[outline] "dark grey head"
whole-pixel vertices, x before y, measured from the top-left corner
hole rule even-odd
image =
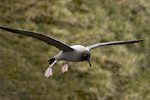
[[[70,47],[73,48],[77,53],[76,57],[77,57],[79,61],[87,61],[89,64],[91,68],[90,58],[90,54],[91,55],[88,48],[85,47],[81,45],[74,45]]]
[[[90,58],[91,55],[90,52],[86,51],[82,53],[81,57],[83,61],[87,61],[88,62],[90,67],[91,67]]]

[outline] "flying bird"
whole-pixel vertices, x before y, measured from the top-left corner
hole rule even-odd
[[[141,39],[126,41],[118,41],[102,43],[98,43],[93,45],[87,46],[77,45],[69,46],[57,40],[40,33],[33,32],[29,31],[21,30],[11,28],[3,27],[0,26],[0,29],[10,32],[23,35],[29,36],[40,40],[48,44],[49,45],[51,45],[55,47],[60,50],[60,53],[56,55],[51,59],[48,61],[50,65],[45,72],[45,77],[47,77],[47,78],[53,75],[52,68],[53,65],[58,61],[66,61],[61,70],[63,73],[68,71],[68,62],[79,62],[86,61],[88,62],[90,67],[91,67],[90,57],[91,55],[90,50],[94,49],[94,48],[110,45],[115,45],[130,44],[140,42],[145,40],[146,39]]]

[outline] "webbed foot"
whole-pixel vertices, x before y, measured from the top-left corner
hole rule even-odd
[[[68,72],[68,62],[66,62],[63,66],[61,70],[62,72],[63,73]]]
[[[52,67],[57,61],[56,59],[47,69],[45,72],[45,77],[47,77],[47,78],[53,75],[52,68]]]

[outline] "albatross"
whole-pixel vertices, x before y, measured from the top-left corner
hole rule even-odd
[[[48,61],[50,65],[45,72],[45,77],[47,77],[47,78],[53,75],[52,68],[52,67],[56,62],[61,61],[66,61],[61,70],[63,73],[68,71],[68,62],[79,62],[86,61],[88,62],[90,67],[91,67],[90,57],[91,55],[90,50],[95,49],[93,48],[103,47],[101,46],[115,45],[130,44],[140,42],[145,40],[146,39],[141,39],[125,41],[118,41],[102,43],[98,43],[93,45],[87,46],[77,45],[69,46],[53,38],[47,36],[43,34],[35,32],[22,30],[16,29],[11,28],[3,27],[0,26],[0,29],[13,33],[24,35],[38,39],[48,44],[49,45],[51,45],[55,47],[60,50],[60,53],[54,56],[52,59],[48,60]]]

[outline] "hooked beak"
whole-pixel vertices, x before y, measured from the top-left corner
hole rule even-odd
[[[88,62],[90,67],[91,67],[90,58],[88,58],[87,61]]]

